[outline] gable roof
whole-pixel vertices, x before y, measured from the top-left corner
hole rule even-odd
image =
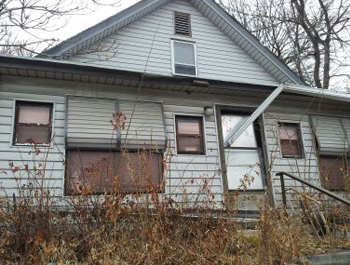
[[[243,50],[253,58],[256,62],[276,79],[279,83],[291,83],[304,85],[300,78],[275,55],[258,41],[259,40],[247,30],[234,18],[224,10],[213,0],[187,0]],[[152,12],[172,0],[142,0],[136,4],[80,33],[43,52],[39,57],[58,57],[65,55],[73,54],[82,49],[86,48],[124,27]]]

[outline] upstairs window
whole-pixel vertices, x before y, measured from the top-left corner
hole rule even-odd
[[[196,76],[197,74],[196,59],[196,50],[195,45],[194,43],[178,41],[173,40],[172,42],[173,54],[173,73],[176,75],[192,76]]]
[[[174,12],[174,28],[175,34],[178,34],[184,36],[191,36],[191,19],[190,14],[186,13],[176,12]]]
[[[303,155],[302,150],[302,144],[300,130],[300,125],[297,123],[279,123],[278,125],[280,142],[282,157],[285,158],[302,158]]]
[[[37,144],[48,145],[51,139],[52,125],[52,114],[53,104],[47,103],[29,102],[25,102],[17,101],[16,106],[15,121],[13,143],[14,145],[29,144]]]
[[[177,152],[179,154],[200,154],[204,155],[204,138],[203,121],[203,117],[181,116],[176,116],[176,130]]]

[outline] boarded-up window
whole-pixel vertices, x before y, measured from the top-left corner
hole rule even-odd
[[[178,154],[204,154],[204,146],[203,125],[203,117],[180,116],[176,116],[176,129],[177,151]]]
[[[279,123],[278,125],[280,142],[281,150],[282,157],[289,158],[300,158],[303,156],[301,139],[300,130],[300,125],[297,123]]]
[[[175,34],[177,34],[185,36],[191,36],[191,18],[190,14],[186,13],[176,12],[174,12],[174,20]]]
[[[316,137],[318,149],[321,156],[330,156],[341,157],[345,155],[349,152],[350,134],[350,119],[338,116],[329,116],[311,115],[310,118],[313,130]]]
[[[103,149],[108,151],[117,148],[119,143],[123,149],[141,150],[150,148],[160,150],[165,150],[166,146],[166,136],[162,104],[154,102],[150,102],[104,99],[68,96],[67,101],[67,119],[66,123],[67,139],[66,147],[69,149]],[[116,123],[116,118],[120,120]],[[110,124],[112,120],[114,124]]]
[[[69,151],[67,157],[67,177],[66,194],[101,194],[107,192],[113,192],[132,193],[141,192],[160,191],[162,184],[162,156],[157,153],[153,153],[149,151],[145,151],[134,153],[125,153],[101,151]]]
[[[327,189],[335,191],[343,191],[347,185],[349,181],[350,171],[350,160],[343,157],[320,157],[319,159],[322,184]]]
[[[18,101],[16,104],[15,125],[13,143],[16,144],[26,144],[30,143],[35,144],[49,144],[51,139],[52,123],[52,114],[53,104],[46,103],[28,102],[22,102]]]

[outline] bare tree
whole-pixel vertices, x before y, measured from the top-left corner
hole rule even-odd
[[[270,49],[299,75],[305,82],[318,87],[329,88],[332,80],[334,84],[341,77],[350,83],[350,77],[346,71],[349,71],[348,62],[350,39],[350,0],[252,0],[248,1],[238,0],[218,0],[221,5],[246,27],[266,46]]]
[[[76,15],[87,14],[93,11],[100,6],[105,5],[114,7],[120,5],[120,0],[0,0],[0,52],[5,53],[33,56],[41,50],[48,47],[58,41],[58,38],[42,37],[49,35],[44,33],[54,32],[65,26],[72,15]]]

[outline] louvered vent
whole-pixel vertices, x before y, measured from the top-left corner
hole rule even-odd
[[[174,13],[175,23],[175,34],[178,34],[186,36],[191,36],[191,19],[190,14],[184,13],[176,12]]]

